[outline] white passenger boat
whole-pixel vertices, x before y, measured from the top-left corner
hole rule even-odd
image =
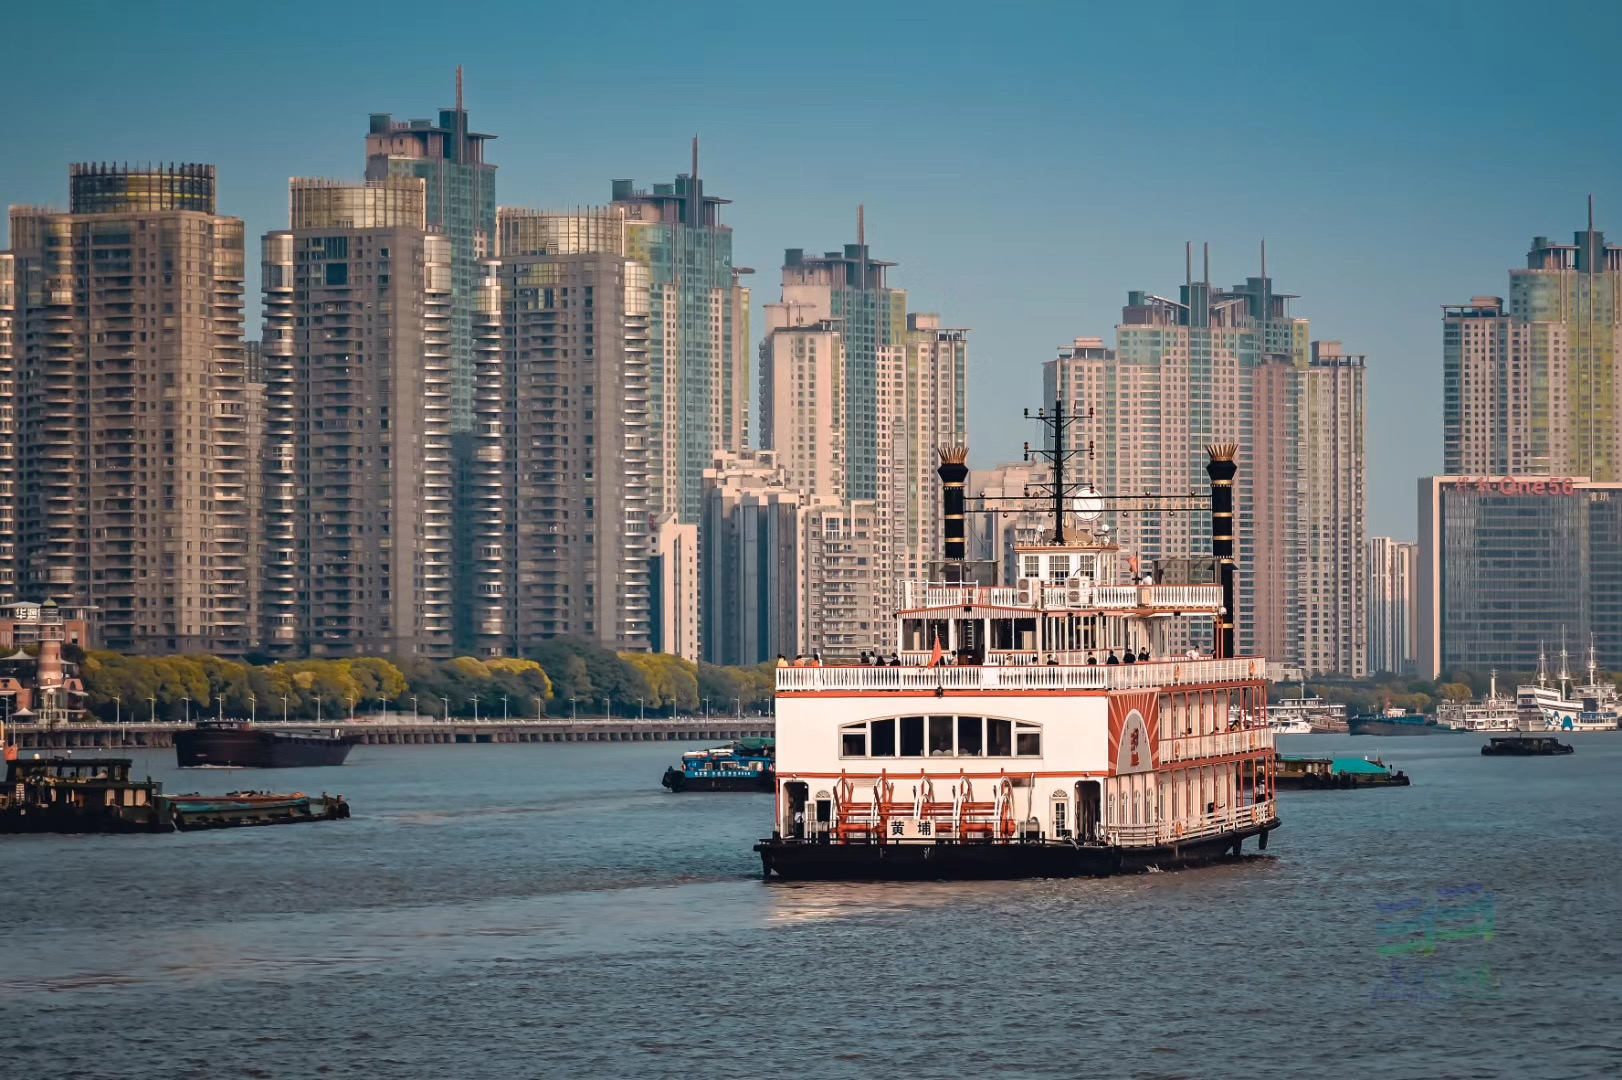
[[[1518,686],[1517,692],[1518,723],[1521,730],[1609,731],[1622,726],[1622,714],[1615,685],[1599,680],[1597,672],[1596,651],[1592,643],[1588,652],[1588,683],[1577,687],[1569,671],[1568,654],[1563,642],[1560,653],[1561,663],[1556,686],[1549,685],[1544,654],[1540,649],[1537,683]]]
[[[1022,576],[1015,587],[968,583],[963,561],[965,447],[943,450],[940,474],[945,485],[946,581],[906,582],[896,627],[899,664],[779,668],[777,672],[777,818],[773,835],[757,845],[766,875],[792,879],[892,879],[1099,875],[1201,864],[1239,855],[1243,841],[1256,836],[1261,847],[1279,823],[1272,796],[1274,759],[1263,658],[1232,656],[1232,485],[1235,447],[1209,446],[1215,564],[1222,583],[1128,583],[1116,548],[1087,518],[1044,543],[1015,549]],[[1216,657],[1173,656],[1173,627],[1193,621],[1213,628]]]

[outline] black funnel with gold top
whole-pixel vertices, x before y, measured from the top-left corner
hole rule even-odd
[[[940,463],[937,471],[943,486],[943,556],[949,568],[954,564],[960,568],[966,559],[965,518],[966,493],[965,488],[969,470],[966,465],[968,446],[959,444],[938,448]]]
[[[1221,585],[1222,609],[1218,618],[1215,649],[1217,657],[1226,658],[1234,656],[1235,616],[1234,504],[1233,481],[1238,469],[1235,459],[1238,448],[1236,442],[1209,443],[1205,448],[1209,458],[1206,468],[1211,484],[1212,551],[1217,562]]]

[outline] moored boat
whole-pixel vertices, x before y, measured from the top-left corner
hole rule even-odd
[[[159,797],[160,809],[168,814],[176,829],[183,831],[346,819],[351,815],[349,805],[341,795],[323,794],[316,798],[301,793],[275,794],[244,790],[217,797],[194,794]]]
[[[1352,716],[1348,718],[1348,730],[1350,735],[1410,736],[1455,734],[1460,730],[1436,723],[1436,719],[1420,714],[1411,714],[1399,711],[1388,710],[1382,714]]]
[[[1279,790],[1311,790],[1409,786],[1411,782],[1405,772],[1391,768],[1379,759],[1363,758],[1312,758],[1279,756],[1274,781]]]
[[[660,783],[673,793],[684,791],[771,791],[774,787],[774,766],[775,738],[744,738],[724,747],[684,753],[680,765],[668,767]]]
[[[776,816],[774,834],[756,845],[765,875],[789,879],[930,879],[1097,875],[1192,866],[1238,856],[1247,838],[1264,846],[1279,822],[1272,794],[1273,734],[1268,725],[1264,659],[1233,656],[1232,484],[1235,446],[1211,445],[1213,573],[1202,582],[1169,583],[1123,568],[1097,512],[1078,499],[1075,528],[1066,528],[1063,502],[1072,492],[1056,480],[1053,540],[1015,547],[1018,587],[996,586],[963,560],[965,447],[942,449],[946,560],[933,580],[906,582],[896,627],[899,664],[778,668]],[[1212,628],[1216,657],[1191,657],[1176,634],[1196,620]],[[1065,456],[1056,441],[1052,456],[1060,477]]]
[[[1517,736],[1495,737],[1481,748],[1481,754],[1488,756],[1552,756],[1573,754],[1575,749],[1571,745],[1559,742],[1555,737],[1547,735],[1515,735]]]
[[[130,758],[21,758],[13,756],[7,759],[5,787],[0,792],[0,833],[107,833],[164,832],[344,819],[350,816],[350,806],[342,796],[235,792],[220,797],[197,794],[163,795],[161,782],[150,779],[132,779]]]
[[[194,729],[178,731],[173,735],[177,761],[181,768],[213,767],[262,768],[336,766],[344,763],[358,737],[342,735],[337,729],[280,729],[242,721],[199,721]]]

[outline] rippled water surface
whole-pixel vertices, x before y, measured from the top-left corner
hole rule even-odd
[[[356,807],[350,822],[186,835],[119,837],[0,837],[0,1077],[195,1080],[253,1077],[423,1078],[744,1076],[877,1077],[1593,1077],[1621,1072],[1622,736],[1576,735],[1573,758],[1483,759],[1478,738],[1286,737],[1286,753],[1381,753],[1415,777],[1408,790],[1282,794],[1283,827],[1265,854],[1213,869],[1106,880],[910,885],[765,885],[749,845],[770,825],[767,795],[664,793],[657,780],[678,744],[359,747],[344,769],[178,773],[167,751],[136,758],[171,791],[266,787],[341,790]]]

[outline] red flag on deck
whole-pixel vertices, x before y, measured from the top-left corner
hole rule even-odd
[[[944,658],[944,650],[938,632],[935,636],[933,650],[929,667],[938,666]]]
[[[13,761],[18,759],[18,747],[14,746],[7,746],[4,751],[4,761]]]

